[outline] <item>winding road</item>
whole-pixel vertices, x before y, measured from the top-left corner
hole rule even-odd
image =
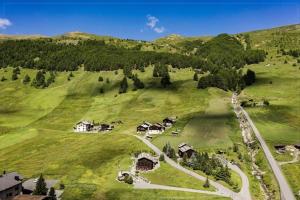
[[[241,109],[242,111],[249,123],[252,128],[255,135],[261,145],[261,146],[275,176],[279,185],[281,194],[281,199],[284,200],[295,200],[295,197],[293,193],[281,170],[278,164],[271,153],[266,143],[262,137],[260,133],[254,124],[247,112],[241,107]]]
[[[211,185],[217,189],[217,191],[212,193],[210,192],[209,191],[205,192],[205,193],[209,192],[211,194],[233,198],[231,199],[236,200],[251,200],[251,196],[249,190],[249,184],[248,177],[236,166],[229,163],[228,162],[228,167],[233,170],[235,171],[241,176],[242,180],[242,185],[241,192],[237,193],[233,191],[214,181],[210,180],[210,185]],[[136,137],[143,142],[149,147],[158,155],[159,155],[163,154],[165,157],[165,161],[173,167],[199,180],[204,181],[206,180],[206,177],[200,175],[190,170],[183,167],[165,155],[159,148],[154,145],[148,140],[143,137],[136,135],[134,136]],[[159,185],[147,184],[149,185],[143,185],[139,186],[139,184],[137,184],[137,188],[151,189],[147,187],[155,187],[153,188],[152,189],[166,189],[168,188],[174,190],[179,190],[184,191],[183,188],[178,189],[175,189],[176,187],[163,186]],[[196,192],[196,191],[196,190],[190,189],[185,188],[186,192],[187,190]],[[203,193],[202,190],[197,190],[197,191],[202,193]]]

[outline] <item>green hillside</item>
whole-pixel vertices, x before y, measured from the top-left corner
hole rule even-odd
[[[299,34],[299,25],[290,26],[233,35],[221,35],[214,37],[186,37],[173,35],[150,42],[146,41],[139,41],[75,32],[49,38],[3,36],[0,45],[3,49],[0,53],[4,66],[0,66],[0,170],[17,171],[27,178],[36,177],[42,172],[46,178],[57,179],[66,186],[62,199],[136,199],[147,199],[172,198],[213,200],[226,198],[194,193],[156,190],[136,190],[130,185],[116,181],[118,170],[129,170],[133,154],[142,151],[151,152],[147,146],[133,136],[136,132],[136,126],[145,121],[153,123],[162,121],[167,116],[178,116],[176,124],[161,135],[153,137],[152,142],[160,148],[169,143],[176,149],[178,144],[185,142],[193,146],[198,151],[212,154],[224,150],[226,159],[235,161],[249,178],[252,197],[259,200],[264,198],[259,182],[252,174],[251,163],[247,147],[243,144],[238,122],[232,110],[231,101],[232,90],[243,89],[240,96],[244,100],[269,101],[270,106],[246,108],[263,135],[278,162],[290,160],[289,154],[278,155],[273,146],[277,144],[293,144],[300,143],[299,127],[300,97],[299,91],[300,69],[298,58],[283,54],[278,50],[282,49],[288,50],[298,48]],[[153,183],[213,191],[214,187],[204,188],[202,182],[184,174],[163,162],[161,167],[155,171],[144,175]],[[73,132],[74,125],[81,120],[89,120],[104,123],[121,120],[122,124],[117,125],[113,131],[105,133],[78,134]],[[257,154],[258,164],[264,172],[263,180],[273,194],[272,199],[280,199],[278,185],[261,150]],[[296,175],[300,173],[299,162],[283,165],[282,168],[296,195],[300,183]],[[212,77],[225,87],[209,86],[198,90],[198,78]],[[247,69],[254,70],[256,77],[256,83],[240,87]],[[218,182],[235,191],[240,191],[241,181],[237,174],[232,173],[232,184]],[[119,94],[120,83],[124,76],[123,72],[127,76],[128,88],[126,93]],[[36,75],[38,71],[45,75],[45,85],[37,86]],[[135,73],[146,87],[142,89],[134,87]],[[160,70],[167,69],[160,77],[153,77],[154,67]],[[172,84],[164,86],[160,80],[168,75]],[[55,66],[55,82],[46,84],[51,75]],[[21,70],[16,80],[12,80],[16,66]],[[26,74],[30,77],[30,83],[24,84]],[[233,152],[233,145],[238,145],[239,152]],[[174,136],[171,131],[179,131],[178,135]],[[209,174],[210,180],[215,178]],[[100,75],[104,81],[99,81]],[[205,175],[201,171],[196,172]]]

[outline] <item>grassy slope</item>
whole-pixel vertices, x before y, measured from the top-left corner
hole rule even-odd
[[[271,52],[266,62],[261,64],[255,65],[249,67],[257,73],[257,82],[252,86],[245,90],[242,95],[245,98],[252,98],[256,100],[266,99],[270,101],[270,106],[263,108],[251,108],[247,109],[252,118],[256,124],[277,160],[282,161],[286,160],[291,157],[279,155],[275,153],[274,144],[293,144],[300,143],[300,89],[300,73],[299,66],[292,66],[292,63],[296,63],[294,59],[290,57],[277,57],[276,54]],[[300,175],[299,164],[292,164],[283,166],[283,170],[287,178],[292,186],[295,193],[297,193],[300,189],[299,185],[300,185],[299,179],[294,179],[295,175]],[[288,64],[284,64],[284,60],[288,60]],[[272,64],[268,67],[264,66],[267,64]]]
[[[206,195],[161,191],[135,191],[128,185],[119,183],[115,180],[118,169],[127,169],[131,163],[130,157],[133,152],[141,150],[150,151],[146,146],[130,135],[135,133],[135,126],[144,120],[159,121],[167,115],[176,115],[181,117],[187,114],[193,109],[197,112],[205,107],[199,103],[199,98],[204,100],[211,98],[206,92],[200,92],[195,89],[195,83],[191,79],[193,73],[188,70],[177,71],[173,87],[165,92],[155,86],[159,80],[150,80],[151,69],[139,75],[153,87],[139,91],[131,91],[126,94],[115,96],[118,88],[117,84],[122,77],[121,73],[115,75],[111,72],[101,72],[102,76],[111,80],[109,84],[97,82],[99,73],[84,72],[80,71],[74,73],[75,77],[71,81],[67,81],[67,73],[59,73],[55,84],[46,89],[36,89],[22,84],[20,79],[27,73],[33,77],[35,72],[22,68],[22,74],[19,80],[15,81],[8,80],[0,83],[0,87],[4,90],[0,99],[1,103],[0,118],[2,129],[0,149],[0,168],[9,171],[15,170],[28,177],[35,177],[40,173],[44,173],[48,177],[60,179],[66,186],[64,199],[130,199],[138,194],[142,199],[157,198],[161,196],[203,199],[224,199]],[[74,124],[81,119],[92,119],[103,122],[109,122],[113,120],[121,119],[124,123],[108,134],[75,134],[71,131]],[[191,185],[193,181],[190,177],[179,176],[181,177],[166,177],[165,181],[180,186]],[[5,75],[8,79],[11,75],[11,70],[1,70],[0,76]],[[104,95],[100,95],[98,91],[103,84],[106,91]],[[156,173],[163,173],[163,170],[174,170],[166,166],[166,168],[158,169]]]

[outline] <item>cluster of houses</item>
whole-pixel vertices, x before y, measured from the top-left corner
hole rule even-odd
[[[37,179],[29,179],[25,181],[23,177],[19,174],[17,172],[13,172],[9,173],[3,172],[4,173],[0,175],[0,200],[45,200],[50,198],[46,195],[32,195],[33,192],[36,186]],[[46,180],[46,186],[48,189],[54,186],[58,181],[56,180]],[[55,190],[56,196],[59,198],[62,193],[62,190]]]
[[[137,127],[137,133],[146,133],[144,134],[149,135],[160,134],[164,132],[166,128],[172,127],[175,123],[176,121],[176,117],[168,117],[164,119],[163,119],[162,123],[156,123],[152,124],[148,122],[144,122],[138,126]]]
[[[113,130],[114,126],[114,125],[104,123],[100,124],[101,123],[96,123],[89,121],[84,120],[86,121],[81,121],[76,124],[74,128],[73,128],[75,132],[83,132],[81,133],[96,132],[109,131]],[[118,122],[113,122],[116,123],[120,123]]]

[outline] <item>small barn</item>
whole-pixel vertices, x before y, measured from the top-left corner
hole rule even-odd
[[[193,148],[185,143],[180,143],[182,144],[178,145],[178,155],[181,157],[185,156],[183,155],[186,154],[189,159],[190,157],[196,152],[192,149]]]
[[[152,124],[148,122],[142,122],[144,123],[138,126],[137,127],[137,133],[141,133],[146,132],[148,131],[150,126],[152,126]]]
[[[81,121],[77,123],[76,126],[75,128],[74,126],[75,132],[87,132],[92,130],[94,126],[95,125],[91,122],[87,121]]]
[[[136,160],[136,170],[145,171],[151,170],[154,169],[155,165],[159,163],[158,162],[157,158],[156,158],[151,155],[147,153],[143,153],[139,154]]]
[[[98,129],[100,131],[109,131],[113,130],[114,126],[107,124],[101,124]]]
[[[164,119],[163,120],[163,125],[166,127],[170,127],[175,124],[176,120],[176,118],[174,117],[168,117]]]
[[[165,131],[165,126],[164,128],[163,124],[159,123],[156,123],[154,124],[150,126],[149,126],[148,130],[148,134],[160,134]]]

